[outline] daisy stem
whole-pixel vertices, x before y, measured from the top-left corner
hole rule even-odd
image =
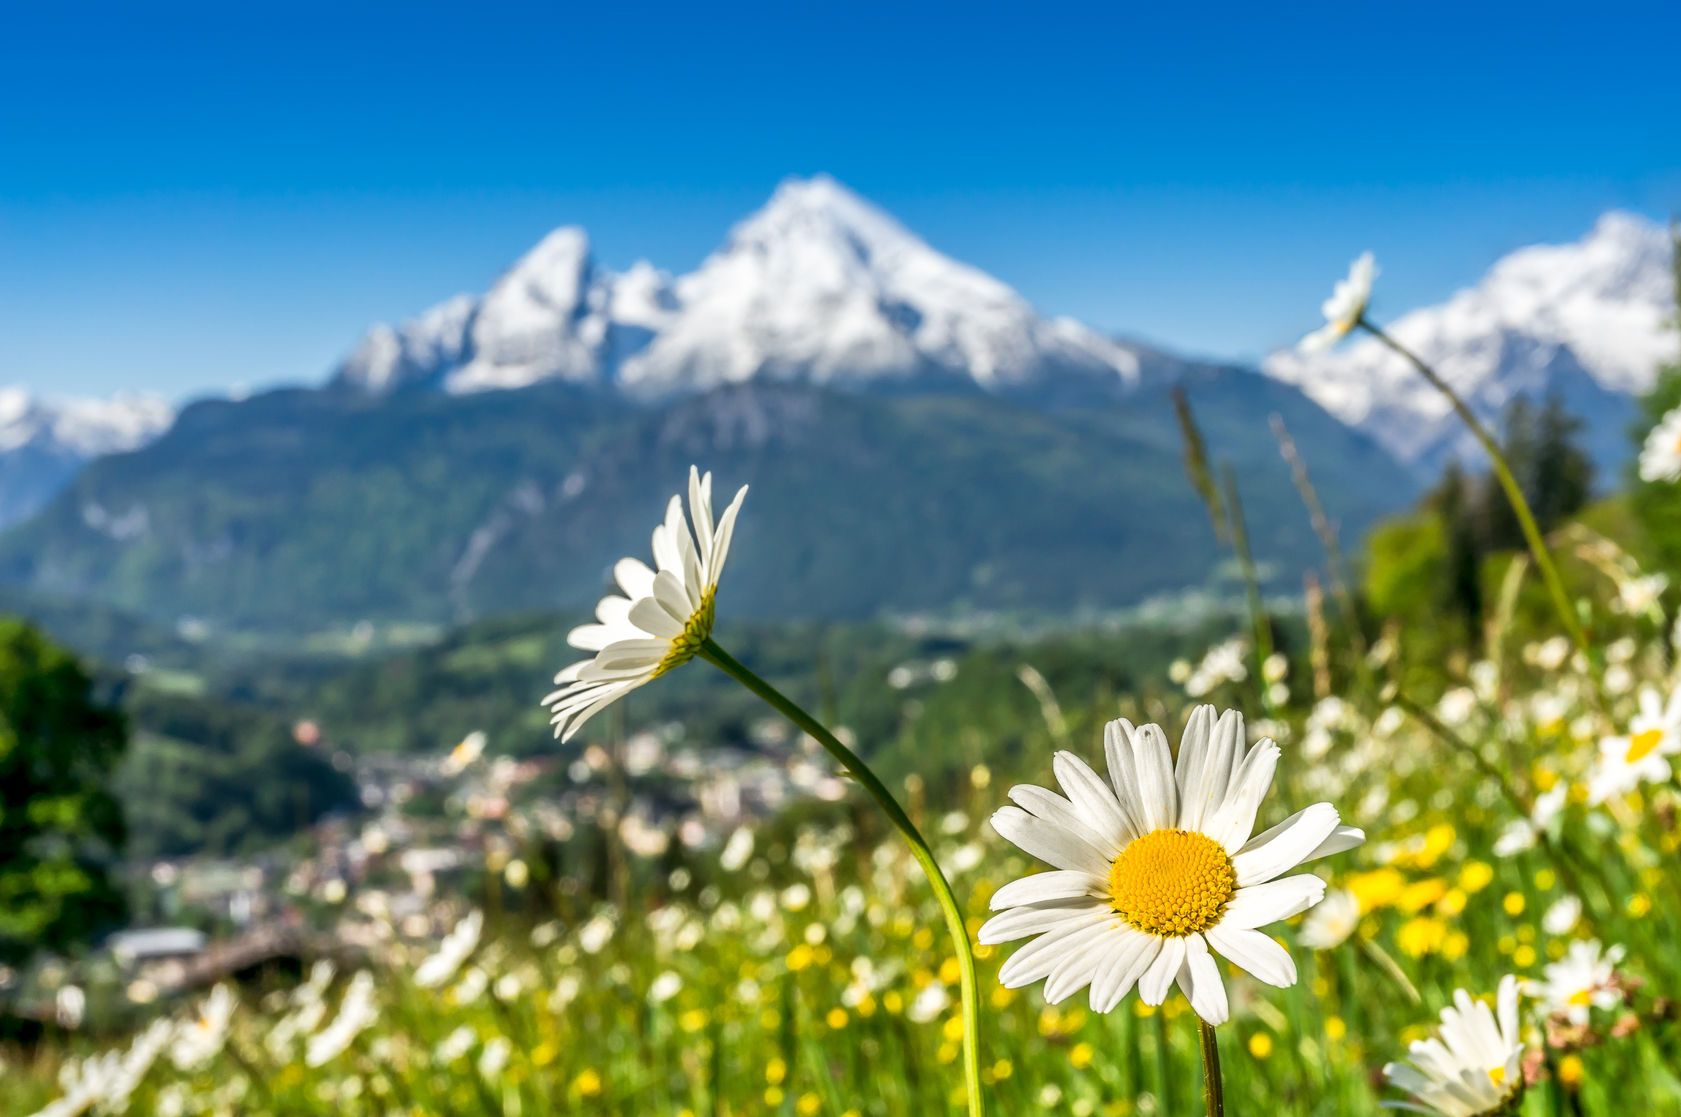
[[[1225,1109],[1222,1077],[1216,1032],[1213,1026],[1198,1018],[1198,1023],[1204,1075],[1204,1095],[1208,1117],[1224,1117]]]
[[[1357,936],[1356,941],[1361,951],[1403,990],[1414,1005],[1422,1004],[1421,994],[1394,958],[1373,940]]]
[[[973,1117],[985,1117],[978,1044],[979,1020],[978,984],[973,953],[960,904],[923,836],[887,788],[864,761],[807,712],[708,638],[697,654],[726,673],[823,746],[847,772],[864,787],[903,838],[931,886],[945,918],[959,965],[963,1025],[963,1049],[968,1113]]]
[[[1412,365],[1445,399],[1488,454],[1496,477],[1518,520],[1529,549],[1540,571],[1559,618],[1576,647],[1590,663],[1597,663],[1597,658],[1555,565],[1527,500],[1493,434],[1452,387],[1432,368],[1419,357],[1363,316],[1357,325]]]

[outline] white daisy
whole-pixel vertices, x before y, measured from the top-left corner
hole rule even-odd
[[[664,522],[653,530],[652,545],[657,571],[635,558],[621,559],[614,568],[615,577],[625,596],[609,595],[597,607],[598,623],[577,627],[567,638],[573,646],[596,654],[563,670],[554,678],[558,689],[544,698],[557,737],[568,740],[590,717],[624,695],[696,656],[712,631],[717,584],[727,556],[735,521],[748,488],[742,487],[716,524],[712,515],[711,476],[691,467],[689,490],[689,518],[685,518],[679,495],[671,499]]]
[[[226,1041],[233,1013],[237,1002],[232,990],[226,985],[218,984],[201,1004],[195,1018],[177,1028],[170,1050],[171,1061],[182,1071],[194,1070],[204,1065],[220,1053]]]
[[[1674,482],[1681,479],[1681,407],[1676,407],[1665,414],[1648,435],[1639,458],[1639,476],[1646,482]]]
[[[1339,889],[1328,892],[1321,903],[1311,911],[1302,924],[1299,935],[1302,944],[1314,950],[1327,950],[1339,946],[1354,934],[1360,922],[1361,912],[1358,899],[1349,891]]]
[[[1614,985],[1615,968],[1624,956],[1624,949],[1618,945],[1605,950],[1597,941],[1578,941],[1571,944],[1565,958],[1545,966],[1542,981],[1529,983],[1526,991],[1539,1000],[1546,1013],[1564,1015],[1573,1025],[1588,1024],[1591,1008],[1613,1009],[1621,1003],[1622,997]]]
[[[1346,278],[1335,285],[1332,295],[1322,304],[1322,313],[1326,320],[1326,325],[1304,337],[1297,347],[1305,352],[1315,352],[1327,349],[1350,333],[1359,323],[1367,308],[1377,271],[1372,253],[1366,252],[1354,261]]]
[[[415,984],[421,988],[438,988],[453,977],[478,945],[483,925],[483,913],[476,910],[462,918],[444,938],[435,952],[422,961],[414,975]]]
[[[1496,1012],[1461,989],[1454,993],[1454,1006],[1441,1010],[1438,1035],[1410,1044],[1409,1052],[1413,1065],[1390,1063],[1383,1070],[1391,1084],[1410,1093],[1418,1104],[1388,1103],[1394,1108],[1453,1117],[1478,1117],[1513,1112],[1523,1089],[1521,1063],[1525,1048],[1519,1034],[1517,978],[1508,974],[1499,985]]]
[[[1666,702],[1654,688],[1644,687],[1638,696],[1639,710],[1631,720],[1627,735],[1604,737],[1600,743],[1600,754],[1588,778],[1589,800],[1597,804],[1632,791],[1643,782],[1666,782],[1671,776],[1670,756],[1681,752],[1681,693]]]
[[[1266,738],[1244,752],[1244,723],[1240,713],[1201,706],[1190,712],[1176,764],[1162,728],[1116,720],[1105,728],[1109,783],[1069,751],[1056,754],[1053,769],[1067,797],[1035,786],[1017,786],[991,821],[998,834],[1056,868],[1006,884],[991,898],[996,915],[979,930],[980,942],[994,944],[1034,936],[1003,965],[999,980],[1009,988],[1045,980],[1045,999],[1054,1004],[1089,985],[1092,1010],[1111,1012],[1135,983],[1145,1004],[1160,1005],[1176,981],[1202,1019],[1215,1026],[1228,1018],[1228,1000],[1212,949],[1268,984],[1286,988],[1297,980],[1296,966],[1285,948],[1256,928],[1305,912],[1325,895],[1325,883],[1311,874],[1282,876],[1304,862],[1351,848],[1365,839],[1362,831],[1341,825],[1336,808],[1319,802],[1252,838],[1257,811],[1271,784],[1280,749]]]

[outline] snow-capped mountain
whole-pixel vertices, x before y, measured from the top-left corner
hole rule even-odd
[[[53,497],[87,460],[106,454],[131,450],[147,444],[167,429],[174,417],[174,407],[159,398],[126,394],[107,399],[40,399],[18,386],[0,387],[0,527],[25,518]]]
[[[1614,466],[1629,454],[1626,428],[1633,411],[1630,395],[1649,386],[1658,368],[1681,353],[1675,328],[1675,276],[1670,238],[1663,228],[1639,216],[1614,211],[1603,216],[1587,236],[1573,244],[1528,246],[1499,260],[1476,286],[1461,291],[1442,304],[1411,311],[1385,328],[1432,365],[1486,418],[1494,421],[1515,396],[1539,399],[1555,391],[1586,424],[1586,441],[1601,465]],[[1332,414],[1370,434],[1398,457],[1428,471],[1471,447],[1444,400],[1398,357],[1368,336],[1328,352],[1307,355],[1292,350],[1272,355],[1263,366],[1268,374],[1299,386]]]
[[[565,227],[551,234],[500,278],[483,298],[456,297],[400,327],[375,326],[336,373],[338,382],[372,393],[421,384],[459,393],[522,386],[551,379],[613,387],[640,398],[657,398],[759,378],[855,383],[934,377],[968,378],[991,392],[1022,386],[1046,375],[1074,373],[1125,384],[1138,376],[1135,352],[1069,319],[1046,319],[1004,283],[938,252],[828,176],[784,182],[764,208],[736,227],[725,244],[694,272],[674,280],[645,262],[619,275],[594,263],[584,231]]]

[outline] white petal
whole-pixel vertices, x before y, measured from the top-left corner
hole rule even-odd
[[[1140,997],[1147,1005],[1158,1006],[1162,1004],[1175,981],[1186,956],[1186,941],[1181,936],[1162,939],[1162,949],[1138,983]]]
[[[1116,951],[1092,981],[1089,1003],[1094,1012],[1107,1013],[1113,1010],[1154,962],[1160,951],[1161,940],[1153,936],[1137,931],[1123,923],[1120,928],[1120,941]]]
[[[1078,871],[1092,876],[1107,877],[1109,863],[1092,849],[1088,842],[1015,806],[1006,806],[992,816],[991,823],[996,832],[1025,852],[1060,869]]]
[[[1200,935],[1191,935],[1186,938],[1187,950],[1186,960],[1178,976],[1178,984],[1199,1017],[1211,1026],[1219,1026],[1229,1019],[1229,1004],[1225,988],[1217,964],[1209,952],[1207,944]]]
[[[1114,919],[1112,913],[1087,914],[1073,917],[1061,928],[1048,932],[1018,949],[999,969],[999,982],[1009,988],[1017,988],[1045,978],[1062,959],[1069,943],[1094,927]]]
[[[1303,862],[1315,860],[1356,848],[1364,842],[1365,836],[1363,829],[1343,824],[1339,824],[1331,834],[1305,858]]]
[[[1240,850],[1251,837],[1258,809],[1271,787],[1280,753],[1278,746],[1269,739],[1263,739],[1251,748],[1234,776],[1223,803],[1209,821],[1206,832],[1230,854]]]
[[[1234,711],[1229,711],[1216,720],[1213,706],[1203,705],[1193,711],[1182,739],[1176,777],[1180,793],[1179,828],[1200,831],[1222,802],[1231,766],[1231,752],[1242,735],[1242,717]]]
[[[1105,752],[1111,780],[1123,813],[1128,819],[1134,831],[1141,834],[1149,829],[1138,793],[1138,782],[1132,742],[1133,735],[1136,731],[1130,721],[1121,717],[1106,724],[1104,736]]]
[[[1233,859],[1238,885],[1242,887],[1271,880],[1302,863],[1336,828],[1338,821],[1337,809],[1327,803],[1319,803],[1304,809],[1278,825],[1251,840]]]
[[[1028,784],[1012,786],[1008,794],[1010,799],[1034,816],[1056,825],[1082,840],[1107,862],[1113,859],[1120,847],[1102,836],[1089,824],[1069,800],[1047,789]]]
[[[1047,1003],[1057,1004],[1089,984],[1112,953],[1122,942],[1116,925],[1121,922],[1117,920],[1110,924],[1101,924],[1070,940],[1064,947],[1064,956],[1047,977],[1043,995]]]
[[[1173,775],[1171,751],[1164,733],[1158,725],[1148,724],[1139,727],[1132,735],[1133,757],[1139,783],[1137,793],[1144,815],[1142,820],[1147,830],[1168,829],[1176,826],[1178,815],[1177,788]]]
[[[1326,887],[1324,880],[1311,874],[1300,874],[1238,889],[1221,916],[1220,926],[1241,929],[1251,929],[1287,919],[1311,908],[1324,898]]]
[[[686,626],[687,616],[681,618],[675,617],[660,599],[651,597],[638,600],[630,610],[630,621],[648,634],[669,640],[681,635]]]
[[[1079,757],[1068,751],[1060,751],[1054,756],[1053,769],[1059,783],[1081,818],[1096,834],[1117,850],[1137,836],[1122,811],[1113,790]]]
[[[1100,901],[1089,900],[1054,901],[1039,905],[1020,906],[993,916],[980,929],[977,935],[978,942],[987,945],[995,945],[1037,935],[1066,925],[1071,918],[1109,911],[1108,905]]]
[[[614,575],[617,582],[631,601],[652,594],[655,575],[653,570],[639,559],[627,557],[619,561],[614,568]]]
[[[715,584],[719,581],[731,545],[735,524],[741,507],[748,492],[748,486],[742,486],[720,519],[706,567],[706,575],[710,582]]]
[[[1272,938],[1257,930],[1228,927],[1224,923],[1206,932],[1208,940],[1219,953],[1263,982],[1282,988],[1294,985],[1297,980],[1297,969],[1287,950]]]
[[[1101,895],[1105,881],[1084,872],[1061,870],[1039,873],[1007,883],[994,893],[990,901],[991,910],[998,911],[1020,905],[1042,903],[1049,901],[1074,899],[1095,894]]]

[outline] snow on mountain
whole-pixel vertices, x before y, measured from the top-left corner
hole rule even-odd
[[[101,455],[136,449],[160,435],[174,420],[174,408],[156,397],[124,394],[107,399],[40,399],[19,386],[0,387],[0,527],[27,517],[58,492],[87,460]]]
[[[1632,411],[1628,396],[1647,388],[1660,365],[1677,357],[1672,249],[1666,230],[1642,217],[1616,211],[1603,216],[1586,238],[1570,244],[1533,246],[1513,252],[1496,263],[1476,286],[1460,291],[1443,304],[1411,311],[1386,327],[1393,336],[1434,366],[1484,417],[1494,421],[1514,397],[1540,398],[1557,391],[1586,424],[1588,441],[1603,464],[1612,465],[1628,453],[1624,428]],[[1333,351],[1311,355],[1289,350],[1272,355],[1262,366],[1268,374],[1297,385],[1333,414],[1368,433],[1402,459],[1429,470],[1470,446],[1444,401],[1400,358],[1367,336]]]
[[[477,298],[463,293],[424,312],[398,329],[383,323],[372,328],[340,367],[338,376],[341,381],[373,395],[433,375],[438,369],[458,365],[466,351],[468,326],[478,305]]]
[[[1050,372],[1069,372],[1129,382],[1138,374],[1133,351],[1069,319],[1044,319],[1010,288],[978,270],[947,258],[829,177],[785,182],[763,209],[736,227],[726,244],[692,273],[675,280],[644,262],[618,275],[594,263],[584,231],[567,227],[552,233],[500,278],[482,300],[454,299],[402,327],[377,326],[336,373],[338,381],[369,393],[422,382],[458,392],[519,387],[549,378],[613,386],[640,397],[657,397],[760,377],[853,383],[927,376],[969,377],[991,391],[1022,385]]]
[[[1075,322],[1042,318],[1013,290],[977,269],[954,262],[827,176],[783,184],[765,208],[735,228],[726,245],[675,286],[679,311],[642,354],[626,362],[619,375],[624,388],[638,394],[662,394],[767,376],[824,382],[877,380],[930,374],[967,375],[987,389],[1017,385],[1052,368],[1128,377],[1136,370],[1130,352]]]

